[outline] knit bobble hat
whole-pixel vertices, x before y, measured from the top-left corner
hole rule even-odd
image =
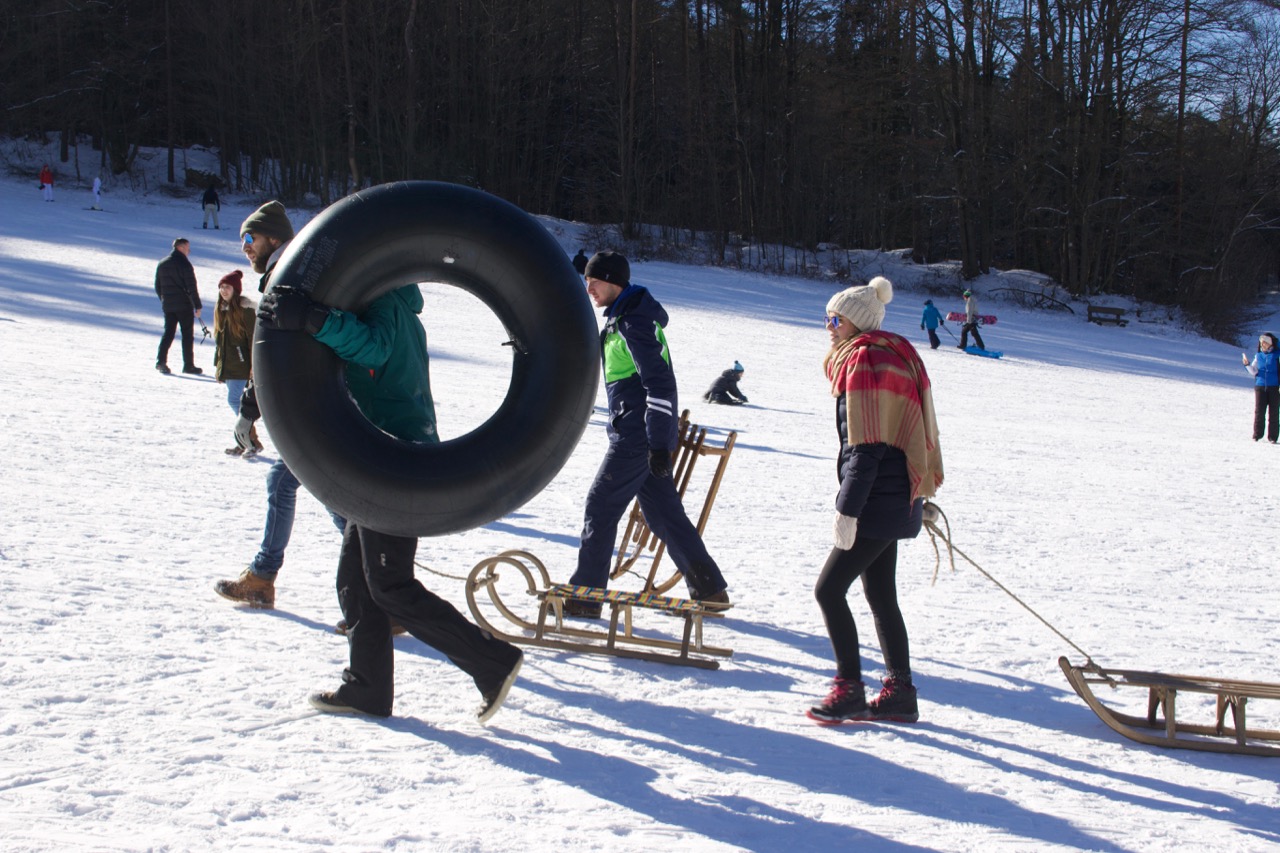
[[[273,200],[261,206],[242,223],[240,233],[242,237],[249,232],[259,235],[276,238],[283,242],[292,239],[294,231],[282,203]]]
[[[218,282],[219,288],[224,284],[228,284],[232,287],[233,293],[233,297],[229,302],[236,303],[242,295],[242,282],[243,274],[241,270],[237,269],[232,272],[225,275]]]
[[[736,372],[740,373],[744,373],[744,368],[741,363],[736,360],[735,361],[732,369]]]
[[[837,314],[848,319],[859,331],[864,332],[880,329],[885,313],[885,305],[893,299],[893,286],[887,278],[878,275],[865,286],[851,287],[836,294],[827,302],[826,310],[827,314]]]
[[[630,276],[629,262],[622,254],[612,251],[601,251],[592,256],[587,263],[584,272],[584,278],[596,278],[623,287],[629,284]]]

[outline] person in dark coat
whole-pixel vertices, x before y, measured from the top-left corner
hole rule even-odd
[[[835,503],[833,547],[815,585],[815,595],[827,626],[838,670],[826,701],[806,713],[821,725],[872,719],[912,722],[918,719],[916,689],[912,681],[907,631],[896,597],[897,540],[917,537],[922,525],[923,498],[934,495],[943,480],[942,461],[929,377],[916,350],[902,336],[879,330],[893,289],[887,278],[875,277],[867,286],[849,288],[833,296],[827,306],[827,326],[832,346],[823,364],[834,399],[840,451],[837,460],[839,487]],[[846,596],[859,576],[873,617],[887,673],[879,695],[868,703],[862,679],[858,633]]]
[[[722,372],[707,392],[703,395],[703,399],[708,402],[727,405],[739,405],[748,402],[748,398],[741,391],[738,385],[744,373],[744,368],[739,362],[735,361],[734,366]]]
[[[570,584],[606,588],[618,522],[631,501],[637,496],[648,527],[664,542],[678,569],[683,573],[691,598],[727,607],[726,582],[685,511],[673,482],[671,464],[677,441],[677,387],[665,331],[669,315],[646,288],[631,284],[628,259],[618,253],[604,250],[592,256],[584,271],[588,295],[603,312],[605,324],[600,336],[603,368],[609,405],[608,450],[588,494],[576,569]],[[597,603],[568,600],[564,610],[567,615],[598,619],[602,607]]]
[[[160,300],[165,320],[164,330],[157,354],[156,370],[164,374],[172,373],[167,364],[168,351],[179,328],[182,336],[183,373],[199,375],[204,372],[194,364],[194,319],[200,316],[202,308],[193,267],[189,260],[189,242],[185,237],[173,240],[173,251],[157,265],[155,276],[155,291]]]
[[[393,620],[471,676],[483,699],[477,718],[484,723],[501,707],[522,665],[521,649],[472,624],[448,601],[428,591],[413,575],[418,538],[385,533],[351,519],[347,521],[337,569],[336,591],[346,624],[350,659],[338,689],[311,694],[308,702],[321,712],[390,716],[394,697],[394,648],[391,629]],[[258,319],[269,329],[307,332],[346,361],[347,389],[365,416],[378,428],[404,441],[438,443],[433,399],[430,391],[426,334],[418,317],[425,304],[419,286],[411,283],[381,295],[358,315],[313,302],[304,290],[273,287],[262,301]]]
[[[207,229],[210,217],[213,219],[215,230],[220,229],[218,214],[220,210],[220,201],[214,185],[211,182],[202,197],[202,205],[204,212],[204,219],[202,227]]]
[[[572,259],[573,267],[580,276],[584,274],[588,261],[583,249],[579,249],[577,253]]]

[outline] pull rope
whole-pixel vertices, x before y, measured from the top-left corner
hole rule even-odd
[[[947,517],[935,503],[926,500],[923,507],[924,525],[929,535],[935,551],[935,566],[931,584],[936,585],[941,558],[937,540],[941,539],[946,546],[948,558],[953,572],[956,571],[955,556],[959,555],[1004,592],[1086,659],[1085,669],[1105,675],[1105,670],[1094,663],[1091,656],[1024,601],[957,547],[951,540],[951,529]]]
[[[426,565],[415,560],[414,565],[419,568],[438,576],[454,580],[467,581],[468,577],[454,575],[433,569]]]

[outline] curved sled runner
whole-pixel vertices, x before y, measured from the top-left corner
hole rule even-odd
[[[1246,710],[1250,699],[1280,699],[1280,684],[1167,674],[1143,671],[1103,669],[1095,664],[1075,666],[1064,656],[1059,658],[1059,663],[1069,683],[1101,720],[1118,733],[1138,742],[1156,746],[1261,756],[1280,756],[1280,731],[1248,728]],[[1148,711],[1145,717],[1122,713],[1105,706],[1094,693],[1092,684],[1107,684],[1113,688],[1135,687],[1148,689]],[[1216,696],[1216,722],[1211,726],[1176,721],[1178,693]],[[1231,712],[1230,722],[1225,718],[1228,708]]]
[[[712,669],[720,667],[717,658],[731,657],[732,650],[703,644],[703,619],[723,617],[723,610],[694,601],[658,595],[651,592],[634,593],[552,583],[543,562],[527,551],[509,550],[479,562],[467,577],[466,594],[470,611],[480,627],[509,642],[590,654],[603,654]],[[633,623],[634,608],[657,610],[682,619],[682,637],[677,639],[636,634]],[[607,630],[569,626],[564,619],[564,603],[570,599],[604,604],[609,619]],[[536,599],[537,612],[525,618],[518,611],[530,612],[531,605],[523,608],[504,598],[498,588],[503,569],[523,578],[523,593]],[[518,634],[503,630],[488,620],[476,594],[485,589],[492,607],[518,630]]]

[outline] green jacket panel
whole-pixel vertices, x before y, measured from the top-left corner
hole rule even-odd
[[[359,317],[349,312],[333,309],[316,337],[347,362],[347,382],[349,391],[366,417],[382,430],[402,439],[419,442],[437,442],[436,422],[429,381],[429,363],[425,331],[417,315],[423,310],[424,301],[417,284],[397,288],[377,299]]]

